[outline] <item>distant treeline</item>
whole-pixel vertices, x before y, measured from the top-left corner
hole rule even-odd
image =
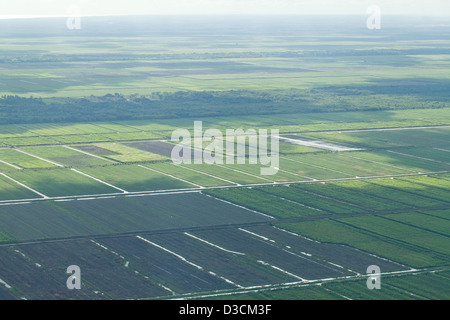
[[[425,96],[423,91],[418,97],[403,91],[404,96],[393,96],[391,92],[375,92],[366,89],[344,88],[333,87],[309,90],[281,90],[259,91],[231,91],[197,92],[155,93],[147,97],[135,95],[125,96],[118,94],[110,94],[103,96],[93,96],[82,98],[54,98],[43,100],[42,98],[11,96],[4,96],[0,98],[0,124],[78,122],[150,119],[190,118],[200,117],[300,113],[350,111],[363,111],[421,108],[434,108],[449,107],[448,91],[442,86],[442,92],[433,92],[435,97]],[[390,91],[391,86],[384,86],[385,90]]]
[[[327,50],[299,50],[259,52],[250,51],[238,52],[186,53],[158,54],[134,54],[132,55],[123,53],[85,54],[55,54],[27,55],[22,53],[18,54],[10,54],[7,56],[0,57],[0,63],[31,63],[44,62],[48,63],[65,62],[107,61],[154,60],[194,60],[248,58],[288,58],[311,57],[351,57],[355,56],[360,57],[393,56],[436,55],[446,55],[450,54],[450,48],[413,48],[411,49],[383,49],[357,50],[353,49]]]

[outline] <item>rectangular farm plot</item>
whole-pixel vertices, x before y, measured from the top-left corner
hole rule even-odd
[[[195,188],[196,186],[187,182],[181,181],[164,174],[153,171],[142,166],[134,165],[112,165],[114,166],[97,167],[93,168],[83,167],[80,171],[106,182],[126,191],[131,192],[145,191],[164,190],[174,189]]]
[[[390,197],[395,193],[403,194],[402,201],[414,205],[419,208],[424,207],[435,207],[448,206],[449,204],[448,191],[443,189],[403,180],[403,178],[398,178],[394,179],[376,179],[370,180],[370,183],[376,185],[380,185],[387,188],[386,196]]]
[[[208,187],[229,185],[229,183],[210,176],[203,173],[188,169],[183,166],[179,166],[175,165],[171,162],[166,162],[162,163],[155,163],[145,164],[144,166],[176,177],[204,187]]]
[[[157,243],[173,252],[179,253],[190,261],[199,266],[231,281],[239,286],[251,286],[272,284],[289,282],[295,279],[274,269],[264,265],[251,258],[245,253],[228,250],[227,247],[220,247],[197,236],[195,232],[175,233],[157,235],[146,235],[145,238],[153,242]]]
[[[175,145],[170,143],[159,141],[141,141],[139,142],[123,143],[123,145],[142,150],[161,155],[168,158],[171,158],[171,154],[173,149]]]
[[[368,265],[377,265],[385,272],[404,270],[405,267],[394,262],[385,260],[348,246],[339,244],[325,243],[314,241],[299,234],[293,233],[275,226],[267,226],[260,226],[248,227],[246,229],[270,240],[266,240],[276,244],[282,248],[285,248],[298,254],[308,254],[322,262],[331,266],[337,267],[343,270],[351,271],[355,273],[366,273]]]
[[[100,243],[123,256],[129,263],[129,267],[151,279],[156,283],[161,285],[169,290],[166,295],[199,292],[204,292],[225,289],[234,289],[238,287],[221,278],[201,268],[197,265],[189,261],[189,259],[183,255],[183,252],[177,253],[171,251],[165,248],[160,244],[147,239],[144,235],[143,237],[125,237],[99,240]]]
[[[450,220],[432,214],[437,211],[435,210],[428,212],[413,212],[392,214],[383,216],[388,219],[400,222],[408,225],[413,226],[439,234],[446,236],[450,236]]]
[[[193,193],[151,196],[127,197],[108,197],[104,199],[96,199],[80,200],[72,199],[61,201],[42,201],[11,206],[0,206],[0,232],[6,236],[5,240],[12,239],[18,241],[24,241],[61,238],[119,233],[155,231],[179,228],[207,227],[240,223],[266,222],[272,220],[267,217],[195,192]]]
[[[43,268],[41,264],[32,261],[17,248],[7,247],[0,247],[0,278],[11,287],[11,293],[19,299],[23,297],[30,300],[76,299],[106,299],[100,295],[95,294],[92,290],[82,284],[82,290],[68,290],[66,284],[67,279],[69,275],[66,273],[66,269],[70,264],[63,269],[51,270]]]
[[[217,198],[225,200],[247,208],[259,212],[278,218],[287,218],[308,216],[324,214],[321,210],[307,206],[299,202],[295,202],[284,199],[276,195],[272,195],[259,190],[258,188],[251,188],[253,189],[245,188],[240,189],[234,188],[229,189],[213,190],[204,191],[205,193]]]
[[[421,248],[415,247],[407,243],[393,239],[389,237],[378,234],[372,233],[370,229],[364,230],[345,223],[345,219],[339,221],[328,219],[298,222],[292,223],[278,223],[277,226],[300,235],[322,242],[346,245],[352,248],[358,249],[381,258],[404,265],[405,269],[409,267],[419,268],[440,265],[448,263],[448,259],[441,254]]]
[[[434,162],[443,164],[447,164],[450,170],[450,151],[442,148],[438,148],[434,147],[435,148],[414,148],[402,149],[401,152],[408,155],[422,159]]]
[[[41,196],[34,192],[24,187],[9,179],[2,175],[0,175],[0,201],[12,200],[27,199],[40,198]]]
[[[164,156],[146,151],[131,147],[123,144],[115,143],[97,143],[93,145],[110,151],[115,153],[108,156],[108,158],[121,162],[138,162],[155,161],[168,160],[168,158]]]
[[[322,153],[298,155],[289,155],[288,158],[301,161],[313,165],[318,165],[328,169],[335,170],[333,171],[344,175],[361,176],[377,176],[407,173],[409,171],[402,169],[383,165],[383,164],[365,161],[352,156],[358,156],[359,152],[348,152],[338,153],[332,152],[334,153]]]
[[[92,144],[88,144],[86,145],[77,145],[71,146],[72,148],[97,156],[103,157],[111,155],[117,155],[118,153],[96,146]]]
[[[329,214],[336,214],[355,213],[363,211],[361,207],[350,203],[341,201],[324,195],[301,189],[293,185],[289,186],[274,186],[260,187],[257,189],[269,194],[277,196],[282,199],[286,199],[292,201],[309,208],[316,210],[318,214],[328,215]]]
[[[8,172],[9,176],[35,190],[49,197],[83,195],[115,193],[120,191],[86,176],[69,169],[57,168],[59,169],[45,170],[18,170],[14,172]]]
[[[447,257],[446,261],[450,261],[450,240],[448,236],[436,233],[429,230],[424,230],[420,227],[416,227],[408,225],[395,221],[381,217],[375,216],[366,216],[362,217],[358,217],[344,218],[340,221],[358,228],[393,239],[405,242],[418,248],[418,250],[428,250]]]
[[[0,159],[0,172],[6,172],[8,171],[22,169],[18,167],[10,164],[8,162],[8,164],[4,162],[3,163]]]
[[[388,285],[391,279],[386,276],[382,276],[382,290],[368,290],[367,285],[367,280],[362,280],[339,282],[332,282],[323,284],[324,291],[326,289],[342,297],[346,297],[347,299],[358,300],[421,300],[421,298],[416,295],[411,294],[410,292],[394,286]],[[414,281],[415,276],[406,276],[410,281]]]
[[[265,182],[282,182],[295,181],[299,181],[312,180],[309,178],[307,178],[298,174],[287,172],[281,168],[276,174],[272,175],[261,175],[261,169],[266,167],[259,164],[248,164],[248,162],[245,164],[224,164],[224,166],[233,170],[237,170],[245,172],[249,174],[254,175],[267,180],[269,180]]]
[[[101,245],[97,241],[83,240],[69,241],[54,243],[43,243],[17,246],[17,249],[33,261],[41,265],[43,269],[52,270],[53,273],[59,273],[63,276],[68,277],[66,270],[69,265],[76,265],[80,267],[82,283],[82,287],[81,291],[85,290],[93,292],[97,292],[100,297],[111,299],[135,299],[169,295],[172,293],[163,288],[149,278],[140,273],[136,273],[134,269],[130,268],[128,260],[106,247]],[[43,286],[43,291],[47,290],[51,292],[56,289],[49,286]],[[65,286],[65,281],[60,283],[60,288]],[[66,290],[67,294],[70,295],[70,290]],[[89,284],[83,287],[83,283]]]
[[[103,233],[105,228],[99,227],[98,228],[94,220],[83,220],[81,215],[76,212],[65,210],[53,202],[36,202],[5,206],[0,206],[0,231],[7,235],[12,239],[18,241],[24,241],[60,238],[75,236],[83,236]]]
[[[347,207],[347,213],[358,212],[367,212],[402,209],[410,208],[413,206],[396,201],[390,197],[386,198],[382,196],[389,193],[389,189],[372,187],[372,185],[364,181],[343,181],[341,182],[330,182],[318,184],[304,184],[290,186],[294,189],[298,189],[315,196],[327,199],[328,201],[335,201],[336,205],[336,209],[330,208],[330,210],[335,210],[343,206]],[[328,204],[325,199],[322,204]]]
[[[294,159],[281,156],[279,166],[281,170],[284,170],[300,176],[304,179],[319,179],[317,180],[328,179],[345,178],[353,175],[331,169],[317,164],[304,162],[300,156],[298,156]]]
[[[181,165],[182,167],[192,169],[201,172],[205,173],[213,177],[217,177],[218,179],[222,179],[222,185],[239,184],[245,184],[266,183],[271,181],[258,176],[249,174],[244,171],[240,171],[236,169],[234,169],[232,165],[228,166],[201,164],[199,165],[193,164],[189,165]]]
[[[26,169],[52,168],[56,168],[57,166],[53,164],[48,162],[26,154],[22,153],[17,150],[13,149],[0,149],[0,160],[10,164],[9,169],[13,169],[16,167]]]
[[[48,147],[28,148],[24,148],[24,151],[62,165],[68,167],[90,166],[103,165],[111,164],[113,162],[97,157],[88,155],[70,147],[59,146],[57,147]]]
[[[372,130],[341,132],[310,133],[305,136],[307,136],[325,140],[337,143],[341,143],[351,145],[358,147],[375,148],[385,148],[404,147],[411,146],[422,147],[446,145],[448,144],[448,128],[439,128],[437,129],[425,129],[403,130],[399,129],[381,130]]]
[[[407,154],[402,151],[404,149],[392,149],[390,150],[379,150],[375,152],[367,153],[363,152],[355,154],[355,156],[371,160],[379,161],[380,160],[390,164],[396,167],[402,167],[408,170],[418,172],[437,172],[449,170],[449,166],[442,163],[435,162],[424,159],[413,157]]]
[[[344,269],[336,267],[307,255],[301,253],[297,254],[284,246],[281,246],[267,238],[256,233],[250,228],[232,229],[201,231],[195,232],[194,235],[209,242],[232,251],[239,252],[245,254],[247,258],[264,266],[276,270],[280,273],[288,276],[290,282],[327,278],[344,276],[353,274]]]
[[[411,292],[422,299],[439,300],[446,300],[450,299],[450,293],[449,289],[450,285],[450,280],[448,277],[448,272],[442,271],[440,272],[426,273],[415,275],[410,275],[403,277],[388,277],[383,280],[386,285],[391,286],[399,290],[402,290],[408,293]]]
[[[59,202],[58,206],[63,210],[74,214],[80,219],[109,233],[118,232],[138,232],[190,227],[199,227],[234,224],[232,223],[266,222],[272,220],[268,217],[215,199],[196,192],[191,193],[171,194],[166,195],[118,197],[111,199],[103,199],[83,201]]]

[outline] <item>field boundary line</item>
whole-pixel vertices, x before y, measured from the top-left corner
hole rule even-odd
[[[42,197],[43,198],[48,199],[49,197],[43,194],[28,186],[16,180],[1,172],[0,171],[0,175],[1,175],[8,179],[25,188]]]
[[[244,288],[230,280],[218,275],[214,272],[208,271],[202,267],[188,260],[182,256],[170,250],[148,240],[140,236],[135,236],[139,239],[160,249],[167,252],[168,253],[173,255],[184,262],[197,268],[198,269],[207,273],[222,280],[239,288]]]
[[[282,200],[285,201],[292,203],[296,205],[299,205],[306,208],[310,208],[309,209],[321,212],[325,212],[327,210],[318,209],[320,208],[315,208],[305,204],[301,203],[297,201],[285,198],[277,194],[271,193],[270,192],[270,191],[263,190],[259,190],[269,195]]]
[[[445,149],[441,148],[435,148],[437,147],[433,148],[433,149],[440,150],[438,151],[450,152],[450,150]]]
[[[349,151],[358,151],[365,150],[361,148],[350,147],[328,141],[315,139],[316,140],[305,140],[299,135],[299,139],[295,139],[281,136],[277,136],[278,139],[286,142],[291,144],[304,146],[321,150],[334,151],[344,152]]]
[[[101,157],[84,151],[80,150],[77,149],[66,145],[61,146],[70,150],[78,152],[92,157],[100,159],[106,161],[114,163],[118,163],[114,161],[113,160]]]
[[[218,249],[228,253],[240,255],[247,255],[244,253],[238,252],[230,250],[224,248],[214,244],[206,240],[202,239],[187,232],[184,232],[184,234],[192,238],[207,244]]]
[[[175,193],[190,193],[199,192],[201,193],[205,190],[214,190],[238,188],[245,188],[280,185],[288,185],[292,184],[295,185],[332,182],[347,181],[372,180],[387,179],[401,177],[409,177],[422,176],[435,175],[450,174],[449,169],[444,171],[437,171],[422,173],[410,173],[389,175],[375,176],[354,177],[342,178],[324,179],[312,181],[300,180],[302,181],[291,181],[271,183],[260,183],[240,185],[231,185],[215,186],[200,188],[186,188],[176,189],[154,190],[127,192],[125,196],[138,196],[165,195]],[[117,195],[119,196],[124,195],[124,191],[120,193],[105,193],[81,195],[73,195],[53,197],[46,196],[46,200],[76,199],[86,197],[96,197]],[[17,200],[11,199],[9,200],[1,200],[0,203],[15,202],[19,202],[24,200]],[[44,199],[34,198],[27,200],[31,201],[40,201]],[[244,209],[255,212],[259,214],[265,214],[243,207]],[[211,197],[218,200],[226,202],[228,201],[215,197]],[[237,206],[236,204],[229,202],[231,204]],[[202,193],[206,196],[212,196]]]
[[[147,243],[164,251],[176,257],[186,263],[200,270],[204,271],[205,269],[202,267],[192,262],[191,262],[182,256],[172,251],[149,240],[137,235],[136,238],[137,238]]]
[[[296,160],[281,156],[280,158],[283,159],[294,162],[302,164],[309,166],[315,167],[326,170],[338,173],[351,177],[353,177],[353,175],[336,170],[321,166],[304,162],[297,160]]]
[[[60,164],[49,160],[38,156],[27,152],[23,150],[17,148],[13,149],[15,150],[22,153],[27,155],[38,159],[57,166],[63,168],[64,168],[64,166]]]
[[[418,171],[414,170],[406,168],[395,166],[388,163],[381,162],[373,160],[366,159],[353,156],[347,155],[348,154],[343,154],[344,157],[348,157],[356,159],[373,163],[379,164],[385,166],[391,167],[402,170],[413,172],[417,172]]]
[[[223,165],[215,164],[215,165],[225,169],[240,173],[257,178],[262,180],[269,181],[273,183],[275,183],[277,182],[266,178],[265,178],[252,174],[242,171],[238,169],[235,169],[224,166]]]
[[[250,231],[243,228],[239,228],[237,229],[243,232],[247,233],[263,240],[266,241],[274,243],[276,243],[277,242],[273,240],[264,236],[260,235]]]
[[[446,253],[441,251],[436,251],[435,249],[431,249],[415,243],[403,240],[397,236],[391,235],[387,235],[383,234],[378,231],[374,231],[366,228],[367,227],[354,224],[334,218],[331,218],[332,221],[360,230],[374,236],[375,238],[379,238],[382,241],[386,242],[386,240],[390,240],[394,242],[406,245],[406,248],[418,249],[420,250],[434,253],[440,257],[442,256],[446,256]]]
[[[0,161],[0,162],[4,164],[9,166],[18,170],[22,170],[23,168],[16,166],[5,161],[1,160]]]
[[[140,167],[154,172],[168,176],[172,178],[183,182],[188,183],[197,187],[201,188],[205,188],[205,187],[195,183],[189,181],[175,176],[152,168],[147,167],[143,165],[137,165]]]
[[[293,175],[308,179],[310,180],[308,181],[316,181],[317,179],[306,176],[291,172],[286,170],[281,170],[283,169],[278,168],[279,171]]]
[[[310,280],[297,282],[266,285],[261,285],[241,288],[243,289],[231,291],[227,290],[219,290],[214,293],[208,293],[204,294],[200,293],[191,293],[183,294],[174,299],[202,299],[223,296],[230,296],[239,294],[252,293],[275,290],[286,289],[298,287],[305,287],[321,285],[338,281],[347,281],[366,280],[368,275],[362,275],[347,276],[331,278]],[[379,276],[392,276],[397,277],[406,276],[410,274],[415,275],[415,274],[430,273],[438,271],[445,271],[449,269],[442,267],[437,267],[435,268],[429,268],[415,269],[387,272],[381,272]]]
[[[397,152],[398,151],[387,150],[387,152],[388,152],[405,156],[419,159],[428,161],[433,162],[444,164],[448,166],[450,163],[436,160],[422,157],[409,154],[405,153]]]
[[[450,238],[450,236],[447,234],[443,233],[439,231],[434,230],[409,223],[404,221],[398,220],[393,219],[385,216],[384,215],[380,215],[379,218],[394,222],[416,229],[439,235],[448,238]]]
[[[331,293],[341,297],[342,298],[346,300],[352,301],[353,299],[350,298],[338,292],[332,290],[323,286],[322,285],[322,284],[317,285],[324,290]]]
[[[127,194],[129,192],[125,190],[108,183],[104,181],[89,175],[80,171],[76,169],[72,168],[71,170],[82,175],[83,175],[96,181],[104,184],[115,189]]]
[[[24,202],[14,203],[0,203],[0,206],[8,206],[21,205],[26,204],[30,204],[33,202],[28,202],[22,201]]]
[[[297,279],[298,281],[299,279],[302,283],[303,282],[309,281],[301,277],[296,275],[281,268],[266,262],[261,260],[257,260],[257,262],[263,265],[268,266],[280,272]]]
[[[251,209],[248,208],[237,204],[220,198],[212,196],[208,194],[202,193],[204,195],[208,197],[210,197],[216,200],[232,205],[249,211],[272,219],[276,220],[278,219],[274,217],[264,213]]]
[[[242,186],[241,184],[228,180],[218,177],[215,176],[207,173],[190,168],[183,166],[179,166],[179,167],[196,172],[202,174],[206,175],[219,180],[225,181],[225,182],[233,184],[238,186]]]

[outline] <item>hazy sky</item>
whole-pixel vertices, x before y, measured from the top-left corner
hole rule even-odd
[[[72,6],[79,6],[82,15],[160,14],[286,14],[366,14],[367,8],[371,5],[380,6],[382,14],[393,14],[450,16],[450,0],[0,0],[0,18],[35,16],[68,16],[68,9]]]

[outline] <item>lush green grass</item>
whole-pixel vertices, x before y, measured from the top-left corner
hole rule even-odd
[[[168,158],[161,155],[156,154],[148,152],[127,146],[117,143],[96,143],[95,146],[117,153],[117,155],[109,155],[108,158],[121,162],[141,162],[150,161],[167,160]]]
[[[155,163],[145,164],[145,166],[168,174],[193,183],[206,187],[218,186],[229,185],[230,183],[215,178],[202,173],[186,169],[184,166],[177,166],[170,162],[166,162],[162,163]]]
[[[228,166],[216,165],[201,164],[201,165],[192,164],[190,165],[182,165],[182,167],[186,167],[192,169],[223,179],[223,184],[227,185],[235,183],[238,184],[248,184],[263,183],[267,183],[268,181],[255,175],[251,175],[240,172],[235,170],[232,165]],[[270,177],[267,178],[270,179]]]
[[[361,207],[353,205],[349,203],[340,202],[328,197],[315,193],[309,192],[306,190],[301,190],[293,185],[289,187],[283,186],[264,187],[258,188],[258,190],[279,196],[280,197],[286,199],[317,209],[318,212],[322,212],[324,214],[328,214],[330,213],[339,214],[360,212],[362,211]]]
[[[62,196],[83,195],[96,194],[113,193],[118,192],[117,190],[78,173],[68,169],[52,169],[50,170],[22,170],[8,173],[11,177],[28,186],[42,193],[47,196],[54,196],[52,197]]]
[[[407,207],[406,206],[395,201],[388,201],[382,196],[390,191],[387,188],[376,191],[371,188],[370,184],[359,181],[345,181],[343,182],[331,182],[320,184],[305,184],[293,185],[294,188],[311,193],[329,200],[330,201],[335,201],[337,205],[341,205],[346,204],[349,209],[348,213],[354,212],[355,210],[361,212],[370,212],[388,210],[394,210]]]
[[[324,179],[328,179],[343,178],[353,176],[352,174],[337,171],[315,163],[311,162],[305,162],[304,156],[295,155],[289,155],[289,157],[280,156],[280,169],[297,174],[301,176],[312,178],[320,180]]]
[[[307,132],[325,130],[366,129],[371,128],[434,125],[449,124],[447,120],[449,109],[428,109],[421,110],[372,111],[368,112],[339,112],[295,114],[240,116],[199,118],[194,120],[203,120],[204,129],[213,128],[222,130],[229,129],[255,129],[259,128],[278,129],[283,133]],[[97,122],[82,124],[71,123],[49,124],[3,125],[0,129],[3,144],[7,146],[27,146],[51,144],[58,144],[107,142],[133,140],[170,138],[173,131],[179,128],[193,129],[193,119],[186,118],[184,119],[119,121],[111,123]],[[428,134],[427,138],[432,139],[434,145],[441,148],[446,145],[447,134],[443,135],[445,129],[429,129],[425,130],[402,130],[407,134],[418,131],[413,137],[427,147],[427,140],[419,137],[423,134]],[[366,141],[366,138],[357,138],[361,135],[374,136],[377,132],[359,133],[343,133],[333,132],[328,134],[324,133],[322,138],[340,142],[336,137],[353,137],[352,140],[340,141],[352,144]],[[280,146],[280,153],[288,155],[316,150],[282,142]],[[379,143],[383,149],[391,141],[389,137]],[[392,154],[388,154],[387,158],[396,161]],[[403,140],[410,143],[411,137]]]
[[[21,186],[3,176],[0,176],[0,201],[7,200],[27,199],[40,198],[37,194]]]
[[[357,147],[370,148],[381,148],[412,147],[437,147],[447,145],[450,133],[448,128],[436,128],[434,129],[397,130],[376,131],[342,132],[309,133],[304,136],[313,138]]]
[[[0,159],[6,162],[19,167],[27,169],[46,168],[51,168],[57,166],[50,163],[33,157],[25,154],[13,149],[0,149]]]
[[[381,289],[378,290],[376,289],[371,290],[367,288],[366,280],[348,281],[336,282],[332,282],[323,284],[323,287],[340,296],[348,299],[357,300],[413,300],[418,298],[399,288],[386,284],[387,281],[385,277],[381,277]],[[410,278],[409,277],[410,281],[414,281],[414,278]]]
[[[351,217],[338,220],[343,223],[365,231],[391,239],[418,247],[418,251],[425,250],[437,253],[447,257],[447,262],[449,261],[448,257],[450,256],[450,240],[448,236],[413,226],[406,225],[381,216],[364,216],[360,217]]]
[[[84,154],[80,152],[63,147],[40,147],[36,148],[25,148],[24,150],[29,153],[38,156],[42,158],[47,159],[67,167],[92,166],[98,165],[96,166],[111,164],[111,161],[104,160]]]
[[[415,212],[401,213],[394,214],[390,215],[385,215],[384,217],[389,219],[403,223],[437,233],[446,236],[450,236],[450,221],[442,218],[436,217],[432,215],[437,210],[433,210],[428,214]]]
[[[91,168],[87,167],[81,168],[80,171],[125,190],[129,192],[142,191],[161,190],[187,188],[192,188],[196,186],[190,184],[173,178],[157,172],[152,171],[136,165],[115,165],[109,166]]]
[[[448,263],[448,259],[437,253],[411,246],[388,237],[374,234],[370,231],[364,230],[336,221],[327,219],[321,220],[293,223],[279,223],[278,225],[283,228],[322,242],[328,242],[348,245],[373,254],[414,267],[426,267],[445,264]]]
[[[392,167],[377,163],[369,162],[352,157],[349,155],[358,155],[352,152],[348,154],[345,152],[341,153],[335,152],[326,152],[328,153],[323,153],[299,155],[289,155],[288,158],[307,163],[307,164],[320,166],[330,170],[334,170],[334,174],[339,173],[341,177],[356,176],[376,176],[398,174],[408,172],[405,170]]]
[[[423,213],[450,221],[450,209],[445,209],[443,210],[422,210]]]
[[[282,199],[275,195],[271,195],[261,191],[258,189],[252,189],[246,188],[242,189],[230,188],[232,189],[212,190],[203,191],[207,194],[245,207],[249,209],[254,210],[279,218],[283,218],[307,216],[320,214],[320,211],[314,209],[299,203],[290,202]]]
[[[397,178],[395,179],[373,179],[369,181],[372,184],[385,187],[387,188],[385,197],[390,198],[398,194],[398,200],[404,203],[408,203],[419,208],[421,207],[434,206],[448,206],[448,197],[446,191],[432,186],[426,186],[401,180]]]
[[[8,236],[8,235],[3,232],[0,232],[0,243],[3,242],[11,241],[12,239],[12,238]]]
[[[443,163],[439,163],[431,161],[424,159],[417,158],[409,156],[405,153],[402,153],[403,149],[394,149],[396,150],[382,151],[376,151],[377,155],[389,158],[389,163],[395,166],[404,167],[413,170],[417,172],[434,172],[447,171],[449,170],[449,166]]]
[[[381,280],[388,285],[404,291],[407,293],[412,293],[413,298],[421,299],[442,300],[446,300],[450,299],[450,293],[449,289],[450,285],[450,280],[448,277],[448,270],[445,276],[445,272],[427,273],[397,277],[391,277]]]

